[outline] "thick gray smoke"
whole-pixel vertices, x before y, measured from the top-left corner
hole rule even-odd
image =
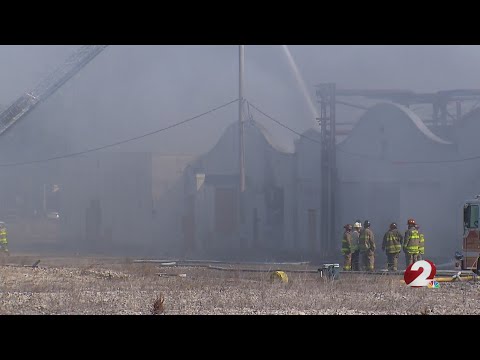
[[[188,46],[110,46],[46,101],[25,117],[6,134],[0,137],[0,163],[32,161],[85,150],[133,137],[165,127],[232,100],[238,97],[238,50],[236,45],[194,45]],[[0,192],[5,205],[1,216],[29,219],[41,210],[49,210],[45,203],[47,188],[55,183],[55,179],[65,182],[62,204],[65,224],[62,235],[67,243],[80,250],[88,237],[99,238],[104,252],[127,251],[144,255],[152,248],[161,253],[169,253],[158,239],[163,230],[159,216],[167,217],[165,208],[172,209],[170,225],[175,228],[165,243],[177,245],[178,254],[186,240],[175,238],[184,231],[189,218],[185,211],[187,185],[182,175],[187,165],[213,148],[228,128],[238,120],[238,109],[236,104],[205,117],[166,132],[111,149],[107,152],[132,152],[138,155],[126,155],[124,161],[113,159],[111,154],[91,154],[41,165],[4,168]],[[314,85],[332,81],[340,88],[367,89],[407,89],[422,92],[461,88],[478,88],[480,83],[479,61],[480,49],[476,46],[318,46],[292,45],[288,47],[315,102]],[[281,46],[246,46],[245,95],[247,99],[284,124],[301,133],[310,129],[315,120],[293,73],[290,63]],[[0,105],[3,109],[60,65],[78,46],[20,46],[0,46]],[[250,109],[264,136],[284,150],[289,160],[298,136]],[[337,122],[355,122],[364,114],[361,110],[338,106]],[[209,168],[208,159],[187,170],[194,176]],[[132,239],[149,238],[139,251]],[[266,177],[275,178],[275,170],[258,169]],[[264,155],[262,148],[248,150],[274,160],[276,155]],[[268,217],[268,205],[263,214],[258,204],[259,217]],[[27,181],[17,182],[13,176],[20,176]],[[265,237],[273,236],[274,232],[265,231]],[[116,237],[121,238],[122,246],[117,246]],[[221,169],[215,168],[216,175],[223,175]],[[42,225],[38,225],[38,232],[46,231]],[[286,211],[285,219],[295,215]],[[425,116],[430,116],[429,109],[424,109]],[[233,154],[229,162],[234,163],[236,159]],[[209,237],[207,227],[203,237]],[[145,164],[159,164],[156,168]],[[10,216],[15,208],[18,214]],[[317,216],[311,211],[308,216]]]

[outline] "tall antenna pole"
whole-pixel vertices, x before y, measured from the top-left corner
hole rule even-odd
[[[244,45],[239,45],[239,152],[240,158],[239,162],[240,184],[240,192],[244,193],[245,189],[245,157],[244,134],[244,115],[243,117],[244,100]]]

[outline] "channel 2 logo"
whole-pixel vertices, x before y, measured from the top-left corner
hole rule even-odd
[[[414,263],[408,266],[404,273],[404,280],[407,285],[411,287],[418,287],[439,288],[439,283],[433,279],[436,273],[436,267],[431,261],[427,260],[422,260]]]

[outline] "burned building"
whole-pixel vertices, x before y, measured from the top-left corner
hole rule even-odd
[[[294,225],[295,205],[296,200],[293,190],[294,159],[293,154],[275,144],[268,132],[258,123],[253,121],[245,124],[246,154],[246,190],[242,194],[239,190],[238,149],[238,124],[231,125],[213,148],[209,152],[190,163],[183,177],[184,188],[182,236],[186,247],[186,254],[207,256],[266,259],[287,254],[296,250]]]

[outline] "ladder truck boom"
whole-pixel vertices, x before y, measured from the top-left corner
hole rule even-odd
[[[46,99],[57,90],[84,67],[105,49],[109,45],[84,45],[78,49],[55,71],[51,74],[32,90],[22,95],[16,100],[5,110],[0,115],[0,136],[12,126],[21,118],[30,111],[38,104]]]

